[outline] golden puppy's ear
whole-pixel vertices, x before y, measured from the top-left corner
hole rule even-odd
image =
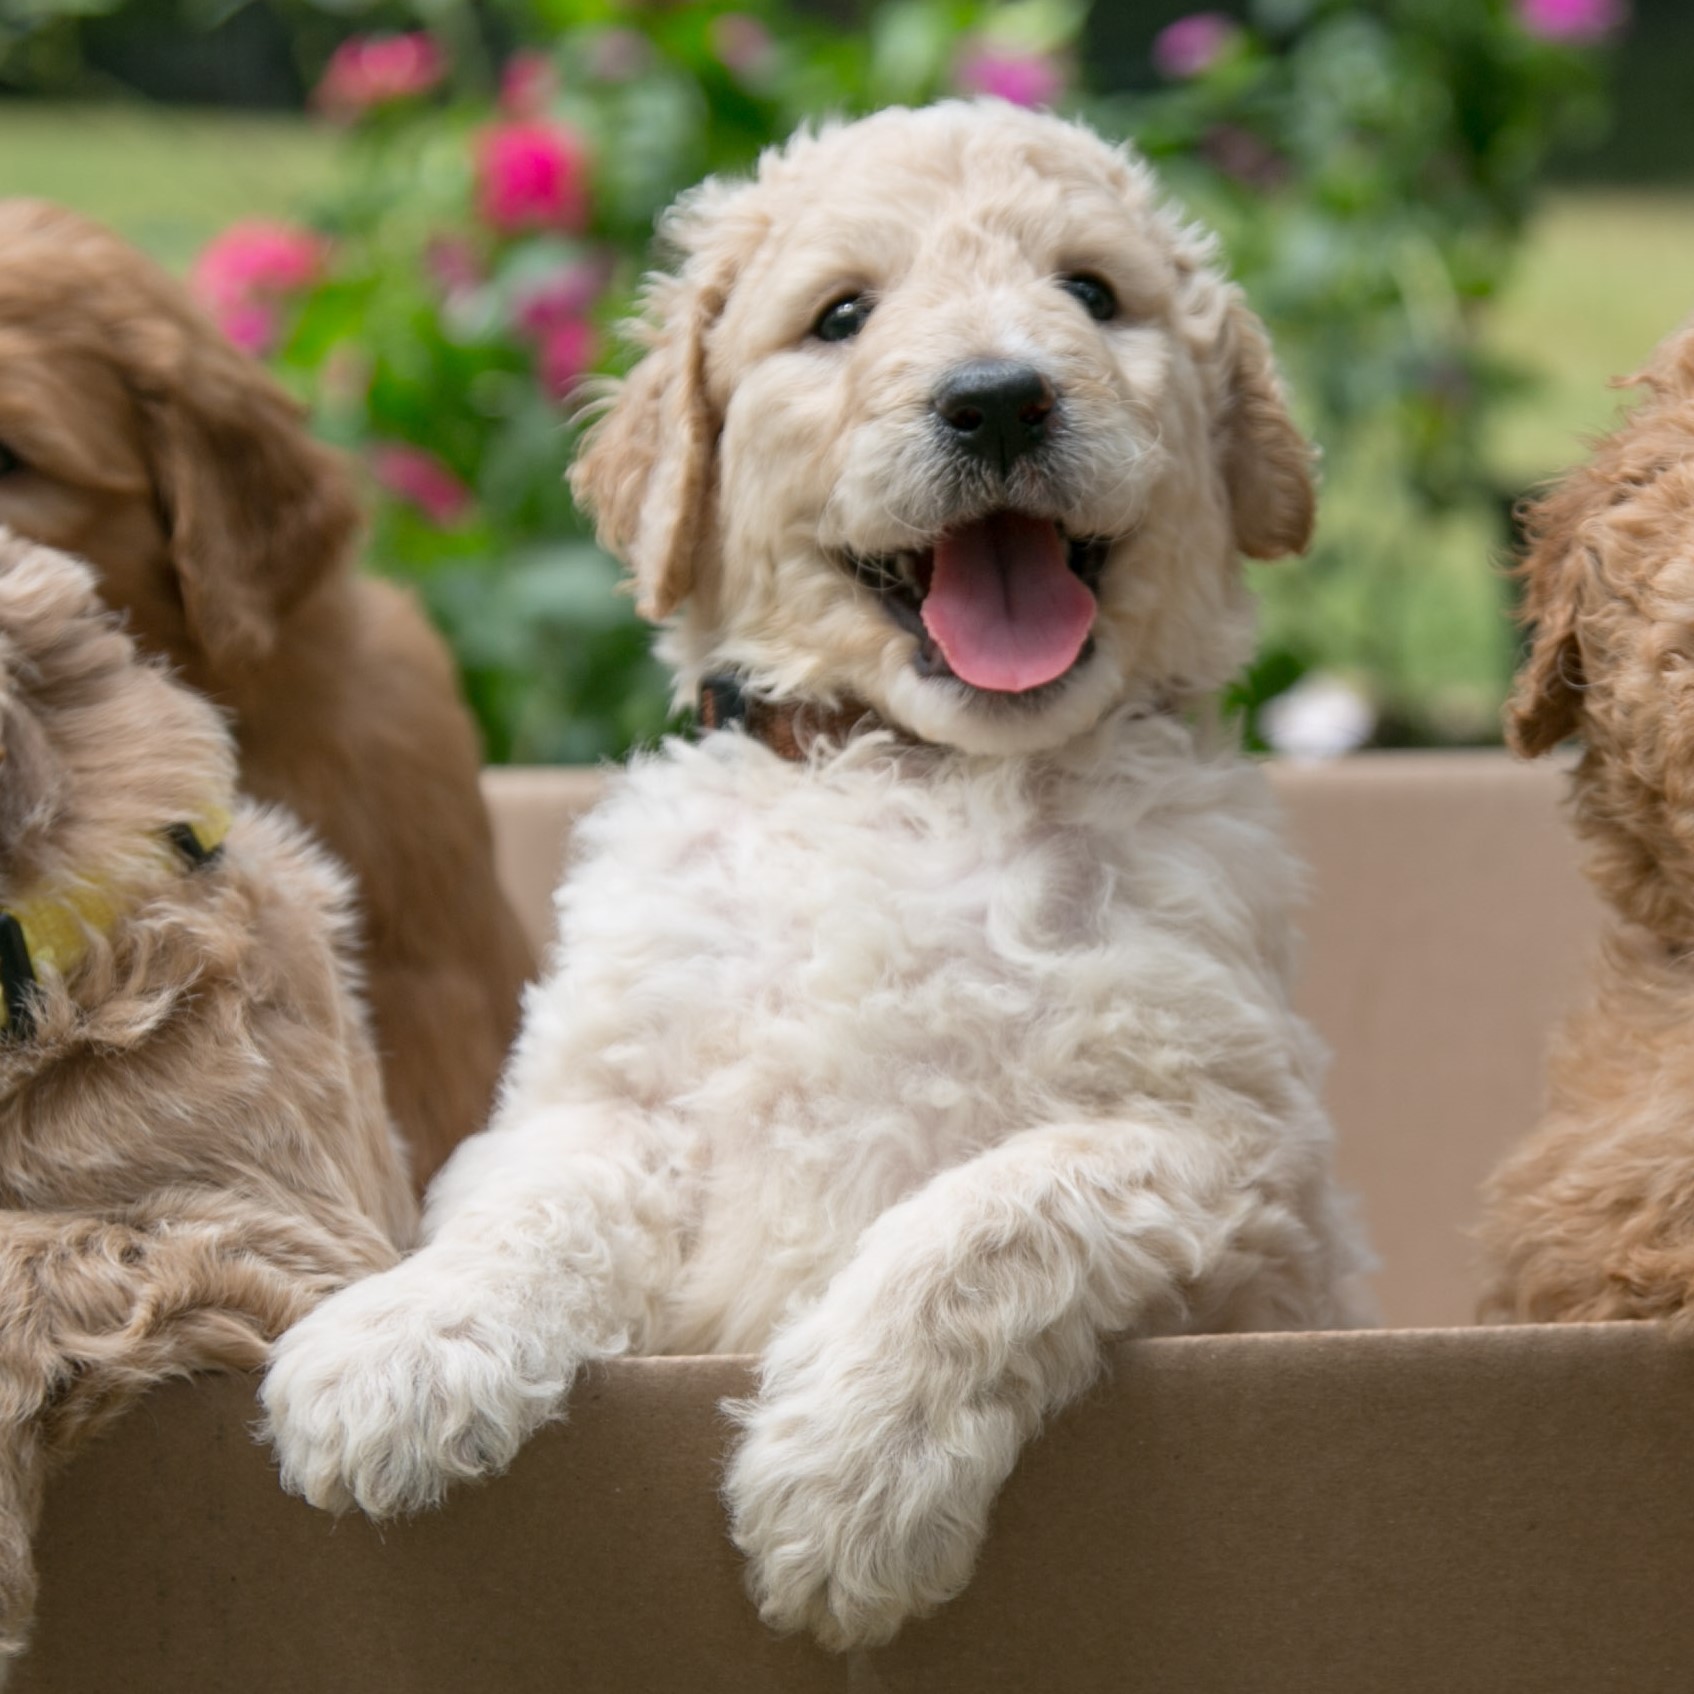
[[[1526,520],[1533,544],[1515,570],[1525,589],[1522,618],[1535,629],[1528,656],[1518,674],[1505,712],[1508,744],[1523,757],[1534,757],[1549,751],[1578,730],[1586,679],[1577,625],[1590,554],[1569,525],[1550,521],[1545,506]]]
[[[595,517],[600,544],[630,567],[640,615],[655,622],[667,616],[692,591],[698,554],[709,526],[719,420],[708,402],[705,379],[705,337],[723,307],[727,288],[669,276],[655,279],[647,294],[648,348],[584,441],[570,473],[570,486],[579,503]]]
[[[150,384],[141,397],[149,428],[151,465],[190,632],[217,670],[261,661],[273,647],[279,620],[342,561],[361,524],[351,479],[338,455],[309,436],[301,410],[259,366],[207,332],[208,339],[188,341],[167,380]]]
[[[716,452],[722,421],[711,401],[706,376],[708,336],[724,310],[735,280],[769,227],[755,184],[707,180],[677,203],[661,222],[661,242],[682,258],[678,271],[650,276],[635,334],[647,351],[625,381],[613,387],[600,417],[587,434],[570,473],[570,487],[579,504],[596,519],[598,541],[627,565],[634,579],[639,614],[655,622],[671,613],[693,590],[699,565],[709,556],[715,528]]]
[[[1292,419],[1263,325],[1247,306],[1239,290],[1230,285],[1220,335],[1220,350],[1227,371],[1223,421],[1223,469],[1231,504],[1237,547],[1250,558],[1271,559],[1304,552],[1310,541],[1315,517],[1313,450]]]

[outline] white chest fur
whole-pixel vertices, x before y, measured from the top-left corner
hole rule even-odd
[[[1309,1092],[1312,1048],[1286,1006],[1286,917],[1294,881],[1257,771],[1235,759],[1199,759],[1187,726],[1160,718],[1114,723],[1057,760],[977,760],[863,744],[826,766],[796,767],[732,733],[640,763],[581,833],[580,856],[559,894],[562,970],[531,1015],[510,1084],[515,1096],[624,1104],[666,1130],[665,1177],[688,1190],[676,1280],[645,1344],[654,1351],[758,1347],[786,1309],[819,1293],[875,1217],[940,1170],[1034,1125],[1180,1108],[1186,1120],[1288,1118],[1289,1094]]]

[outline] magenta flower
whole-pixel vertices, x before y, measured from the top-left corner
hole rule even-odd
[[[431,238],[426,245],[424,256],[426,269],[444,298],[451,300],[470,294],[480,286],[484,279],[482,264],[476,250],[468,240],[454,234],[442,234]]]
[[[1527,31],[1544,39],[1581,44],[1597,42],[1617,32],[1627,24],[1629,17],[1628,0],[1517,0],[1518,19]]]
[[[536,345],[537,372],[543,388],[555,399],[563,399],[592,365],[600,347],[597,334],[584,315],[605,290],[612,269],[602,257],[564,266],[515,295],[512,310],[513,326]]]
[[[998,97],[1015,105],[1032,108],[1050,105],[1065,89],[1066,77],[1057,60],[1041,54],[1015,52],[979,42],[967,48],[957,61],[954,71],[955,86],[963,93]]]
[[[1234,42],[1239,32],[1234,22],[1220,12],[1200,12],[1178,19],[1158,33],[1152,47],[1153,62],[1160,75],[1171,81],[1189,80],[1206,72]]]
[[[522,333],[539,341],[552,330],[582,317],[602,294],[609,278],[609,264],[593,260],[562,267],[551,275],[517,293],[513,303],[513,322]]]
[[[757,19],[742,13],[725,13],[713,19],[709,26],[709,38],[713,53],[726,68],[739,77],[755,76],[770,64],[774,51],[774,41],[767,27]]]
[[[281,315],[276,306],[261,301],[247,301],[229,305],[213,314],[226,339],[243,352],[261,358],[269,354],[280,339]]]
[[[500,108],[507,116],[518,119],[533,118],[546,110],[558,88],[558,76],[553,60],[548,54],[534,50],[521,50],[510,56],[502,70],[499,97]]]
[[[485,132],[479,143],[477,161],[477,196],[480,215],[494,228],[507,234],[532,229],[581,230],[588,216],[587,151],[580,137],[572,130],[556,122],[532,120],[506,123]]]
[[[424,449],[401,443],[381,443],[370,449],[370,465],[377,482],[388,492],[420,512],[437,527],[449,527],[464,517],[471,505],[470,489],[438,458]]]
[[[433,37],[421,31],[402,34],[353,37],[341,44],[333,54],[313,95],[314,104],[332,119],[352,122],[377,107],[421,95],[437,87],[446,77],[447,57]]]
[[[563,400],[591,368],[598,353],[598,336],[592,325],[581,319],[560,322],[549,327],[542,335],[538,353],[538,375],[543,388],[554,399]]]
[[[320,236],[297,226],[266,220],[247,220],[231,226],[212,240],[196,259],[189,279],[191,291],[234,344],[255,355],[267,354],[276,343],[281,323],[280,303],[310,287],[322,275],[328,248]]]

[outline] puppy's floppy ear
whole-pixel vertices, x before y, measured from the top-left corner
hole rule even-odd
[[[151,466],[190,632],[217,671],[263,660],[274,644],[278,621],[343,559],[359,528],[361,518],[350,477],[338,455],[309,436],[301,410],[256,363],[229,346],[209,327],[180,341],[164,369],[157,362],[137,386],[148,429]]]
[[[17,853],[52,822],[60,807],[65,774],[39,722],[15,698],[0,704],[0,858],[15,866]]]
[[[677,274],[649,278],[642,317],[633,332],[647,350],[626,380],[612,389],[603,413],[586,437],[569,475],[573,495],[595,517],[600,544],[627,564],[634,579],[639,613],[652,621],[664,618],[689,595],[714,525],[717,440],[722,421],[710,401],[706,379],[707,336],[721,314],[744,255],[756,237],[754,227],[733,216],[744,191],[709,182],[682,203],[665,224],[665,237],[688,256]]]
[[[1226,370],[1222,452],[1223,470],[1230,499],[1237,547],[1251,558],[1270,559],[1304,552],[1310,541],[1315,517],[1313,450],[1292,419],[1264,328],[1234,285],[1227,287],[1219,350]]]
[[[1590,567],[1590,552],[1571,523],[1559,520],[1558,509],[1563,503],[1558,496],[1530,513],[1525,523],[1533,541],[1515,571],[1525,586],[1523,618],[1535,628],[1529,654],[1519,672],[1506,711],[1507,739],[1514,751],[1527,758],[1547,752],[1579,729],[1586,678],[1577,628],[1584,580]]]

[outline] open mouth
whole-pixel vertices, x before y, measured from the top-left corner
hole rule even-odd
[[[924,677],[953,677],[976,689],[999,694],[1028,694],[1062,679],[1089,657],[1097,609],[1096,591],[1112,542],[1103,538],[1070,538],[1055,521],[1003,510],[948,531],[925,549],[872,557],[848,554],[845,561],[856,580],[876,593],[890,616],[919,640],[913,664]]]

